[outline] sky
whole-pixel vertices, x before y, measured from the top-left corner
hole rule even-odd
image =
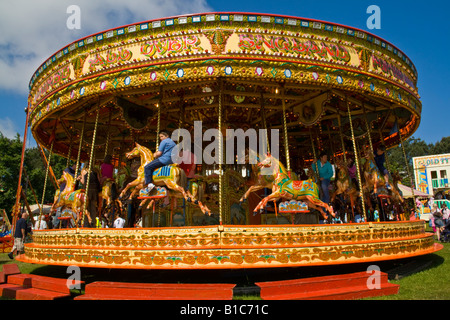
[[[114,0],[19,0],[11,1],[1,0],[0,8],[0,133],[9,138],[14,138],[18,132],[22,139],[24,134],[29,81],[35,71],[45,60],[70,43],[88,35],[124,25],[148,20],[180,15],[211,12],[239,12],[277,14],[328,21],[361,29],[378,36],[393,44],[405,53],[415,65],[419,73],[418,88],[423,108],[420,126],[413,136],[433,144],[450,135],[450,83],[447,79],[450,74],[450,24],[447,19],[450,14],[450,2],[445,1],[363,0],[323,0],[319,1],[289,0],[268,1],[264,0],[131,0],[124,1]],[[66,24],[73,12],[67,9],[72,5],[77,5],[80,9],[80,29],[69,29]],[[381,12],[379,29],[369,29],[367,22],[374,13],[366,11],[370,5],[377,5]],[[27,136],[27,147],[36,146],[30,132]]]

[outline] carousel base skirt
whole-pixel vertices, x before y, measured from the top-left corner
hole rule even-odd
[[[240,226],[229,225],[221,226],[188,227],[103,229],[58,229],[34,231],[33,242],[25,245],[25,253],[17,257],[19,261],[38,264],[103,268],[138,269],[230,269],[316,266],[373,262],[406,258],[429,254],[442,249],[442,245],[435,243],[432,233],[425,232],[425,221],[417,221],[322,225],[274,225]]]

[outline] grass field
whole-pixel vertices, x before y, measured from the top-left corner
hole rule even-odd
[[[157,282],[162,283],[166,282],[193,283],[210,282],[233,283],[242,288],[249,288],[249,292],[236,297],[239,300],[259,300],[259,295],[251,293],[251,288],[255,287],[254,282],[263,281],[282,280],[341,273],[348,273],[367,270],[368,265],[354,264],[341,266],[319,267],[284,268],[253,270],[192,271],[172,270],[128,270],[85,268],[81,268],[81,278],[87,283],[95,281],[147,282]],[[449,288],[450,280],[450,243],[445,243],[443,249],[433,254],[407,259],[385,262],[378,264],[383,272],[407,265],[413,262],[417,265],[426,267],[419,271],[415,271],[411,274],[404,276],[397,280],[389,281],[400,285],[399,293],[395,295],[368,299],[371,300],[450,300],[450,292]],[[30,273],[62,278],[68,278],[71,273],[67,273],[67,267],[39,265],[24,263],[14,260],[10,260],[6,253],[0,255],[0,265],[11,263],[17,263],[22,273]]]

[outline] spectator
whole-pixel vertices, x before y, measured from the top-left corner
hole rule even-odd
[[[34,230],[43,230],[48,229],[48,228],[47,224],[45,220],[45,216],[44,215],[37,215],[36,217],[36,221],[34,226]],[[40,218],[38,217],[40,216]]]
[[[433,204],[432,213],[432,217],[436,231],[437,240],[441,239],[440,238],[440,231],[443,226],[444,228],[444,222],[442,218],[442,213],[439,209],[437,205],[438,204]]]
[[[117,217],[115,221],[114,222],[114,228],[123,228],[125,224],[125,219],[122,218],[120,214],[117,214],[116,217]]]
[[[449,219],[450,211],[450,209],[448,209],[445,203],[444,203],[441,210],[442,214],[442,217],[444,224],[447,224]]]
[[[14,244],[12,249],[10,253],[8,253],[8,257],[11,259],[15,258],[14,257],[14,251],[17,251],[17,254],[24,253],[24,244],[25,238],[27,234],[27,224],[28,212],[23,212],[21,218],[16,222],[16,226],[14,232]]]

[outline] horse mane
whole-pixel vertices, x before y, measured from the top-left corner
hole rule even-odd
[[[272,161],[274,161],[278,164],[279,172],[283,174],[284,174],[290,178],[288,174],[288,172],[285,166],[276,158],[271,155],[268,156],[272,158]]]
[[[72,175],[65,171],[64,170],[63,175],[64,179],[66,183],[65,189],[62,191],[73,191],[74,183],[74,177],[72,177]]]

